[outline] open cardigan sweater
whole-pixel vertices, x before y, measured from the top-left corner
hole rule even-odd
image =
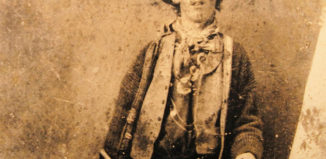
[[[226,109],[221,111],[221,123],[220,127],[222,136],[221,145],[223,145],[220,151],[220,158],[234,158],[241,153],[250,152],[254,154],[257,159],[260,159],[263,151],[262,139],[262,122],[259,115],[255,98],[255,81],[249,60],[243,48],[237,43],[233,43],[232,51],[231,70],[230,72],[231,76],[226,83],[229,83],[227,100],[225,102]],[[123,79],[113,114],[104,148],[107,153],[113,158],[118,158],[119,155],[129,156],[132,145],[129,145],[129,151],[120,153],[121,140],[121,136],[128,119],[128,114],[134,105],[142,106],[150,85],[153,81],[154,72],[157,68],[158,60],[165,50],[172,47],[167,45],[174,45],[174,41],[170,41],[175,39],[175,33],[171,31],[164,35],[157,41],[152,42],[143,49]],[[143,148],[145,153],[149,152],[151,156],[152,150],[147,150],[153,148],[153,140],[143,136],[143,140],[137,140],[143,143],[130,143],[140,145],[137,147]],[[164,114],[164,109],[162,109],[159,113]],[[227,38],[221,32],[220,36]],[[152,133],[152,131],[142,131]],[[159,131],[161,130],[155,130],[154,133]],[[147,112],[148,115],[153,112]],[[144,136],[148,135],[145,132]],[[162,119],[158,119],[160,122]],[[137,125],[137,121],[134,123]]]

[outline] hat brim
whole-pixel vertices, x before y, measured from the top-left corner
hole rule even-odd
[[[172,5],[177,5],[177,4],[172,2],[172,0],[163,0],[164,2]]]

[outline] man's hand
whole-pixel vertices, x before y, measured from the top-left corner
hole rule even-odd
[[[243,153],[239,155],[235,158],[238,159],[256,159],[256,157],[251,153]]]

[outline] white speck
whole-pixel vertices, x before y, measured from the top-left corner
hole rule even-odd
[[[99,67],[94,67],[96,68],[92,68],[94,69],[92,70],[95,75],[99,70]]]
[[[276,133],[275,138],[278,138],[280,136],[277,134]]]
[[[11,118],[15,118],[15,117],[14,113],[11,113],[9,114]]]

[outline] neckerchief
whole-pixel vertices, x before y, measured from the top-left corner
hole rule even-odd
[[[216,55],[218,53],[222,53],[221,46],[223,44],[217,45],[216,40],[219,40],[216,37],[219,31],[215,17],[214,16],[212,23],[207,26],[204,30],[199,33],[194,33],[183,26],[180,18],[175,21],[172,25],[172,29],[177,33],[175,52],[173,62],[173,71],[176,79],[180,81],[179,86],[178,92],[182,94],[187,94],[191,92],[191,82],[194,82],[200,79],[202,75],[209,73],[215,69],[221,62],[223,60],[215,60],[217,59],[222,59],[215,56],[222,56],[222,54]]]

